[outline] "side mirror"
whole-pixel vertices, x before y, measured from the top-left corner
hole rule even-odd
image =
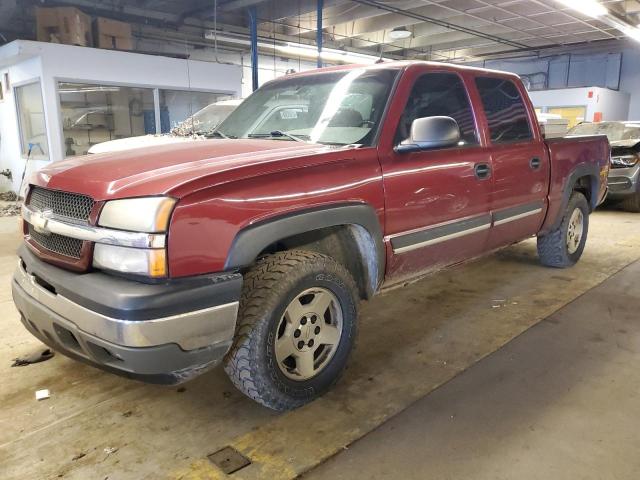
[[[433,116],[414,119],[412,123],[410,137],[399,144],[394,150],[398,153],[431,149],[451,147],[455,146],[460,142],[461,136],[459,127],[457,123],[453,118],[444,116]]]

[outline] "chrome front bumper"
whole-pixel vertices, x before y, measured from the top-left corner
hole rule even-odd
[[[31,333],[53,348],[74,358],[88,362],[114,372],[156,383],[180,383],[219,363],[230,347],[235,331],[238,301],[226,301],[220,304],[181,313],[144,319],[115,318],[82,305],[64,295],[64,289],[56,287],[60,279],[53,279],[49,274],[51,269],[60,270],[31,257],[27,258],[23,251],[23,257],[29,261],[30,266],[45,267],[32,272],[22,258],[15,272],[12,287],[14,302],[21,315],[22,322]],[[194,293],[186,289],[184,294],[192,297]],[[64,275],[79,275],[64,271]],[[190,300],[185,296],[185,304]]]

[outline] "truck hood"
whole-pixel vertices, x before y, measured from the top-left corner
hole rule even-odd
[[[193,142],[184,142],[118,152],[88,155],[53,163],[35,173],[29,182],[44,187],[88,195],[97,200],[164,194],[180,197],[200,189],[254,176],[331,161],[334,156],[324,154],[343,150],[317,144],[305,144],[293,141],[248,139],[228,140],[216,139]]]
[[[636,145],[640,144],[640,139],[626,139],[628,140],[624,140],[614,141],[610,142],[611,147],[615,149],[622,148],[632,148],[636,147]]]
[[[205,137],[185,136],[180,136],[168,134],[156,135],[146,135],[112,140],[96,144],[90,147],[88,154],[94,154],[116,152],[137,148],[171,144],[187,141],[192,141]]]

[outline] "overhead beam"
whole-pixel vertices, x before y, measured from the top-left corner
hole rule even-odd
[[[331,29],[334,26],[354,21],[356,18],[358,21],[387,14],[376,7],[354,4],[350,2],[336,5],[332,7],[325,7],[323,14],[323,27]],[[302,14],[298,16],[297,11],[288,17],[296,17],[296,25],[303,31],[311,31],[315,29],[317,17],[317,12],[310,12]],[[416,8],[425,5],[421,0],[407,0],[395,3],[398,8],[409,9]],[[295,27],[292,27],[290,34],[296,34]]]
[[[229,12],[243,8],[255,6],[266,1],[267,0],[234,0],[220,5],[220,10],[224,12]]]

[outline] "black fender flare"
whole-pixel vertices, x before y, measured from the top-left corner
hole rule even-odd
[[[590,178],[591,197],[589,201],[590,210],[593,212],[598,205],[598,199],[600,188],[600,174],[599,165],[595,164],[581,164],[576,167],[568,177],[563,189],[562,198],[562,204],[557,216],[549,230],[553,230],[559,227],[563,217],[563,213],[567,207],[570,197],[579,178],[586,177]]]
[[[237,233],[229,250],[225,264],[225,270],[235,270],[251,265],[262,251],[270,245],[289,237],[324,228],[339,226],[355,226],[365,233],[374,250],[374,264],[369,263],[366,267],[371,281],[368,290],[375,292],[382,282],[385,269],[385,250],[381,226],[374,208],[364,203],[341,203],[296,211],[255,223],[244,228]]]

